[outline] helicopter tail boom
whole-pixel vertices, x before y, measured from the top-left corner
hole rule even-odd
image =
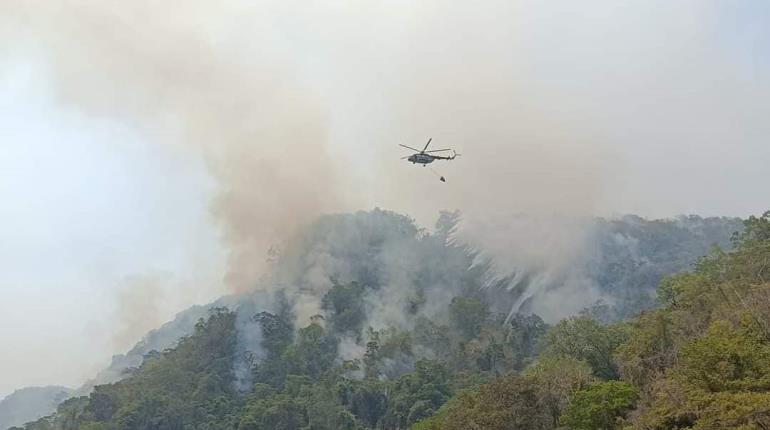
[[[453,150],[453,155],[451,156],[447,156],[445,157],[433,155],[432,157],[435,159],[444,160],[453,160],[458,156],[462,154],[455,153],[457,152]]]

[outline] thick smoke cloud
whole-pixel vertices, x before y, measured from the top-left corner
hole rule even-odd
[[[587,217],[548,215],[542,214],[538,216],[524,215],[501,217],[491,217],[485,221],[471,224],[460,234],[460,239],[475,244],[481,251],[483,256],[493,259],[498,270],[515,272],[508,287],[516,298],[510,309],[511,314],[518,311],[535,312],[549,322],[557,321],[565,316],[574,315],[603,297],[596,284],[596,274],[590,272],[588,262],[596,257],[598,249],[595,220]]]
[[[226,281],[234,290],[247,290],[264,270],[265,251],[320,213],[380,206],[411,214],[428,225],[440,208],[462,208],[468,228],[517,213],[589,214],[627,210],[671,214],[692,208],[652,202],[630,203],[622,188],[642,176],[655,183],[672,179],[640,169],[626,171],[650,158],[641,148],[652,145],[654,152],[675,144],[677,149],[654,157],[676,157],[689,145],[713,156],[725,140],[739,138],[747,143],[733,155],[766,147],[751,143],[766,130],[757,116],[766,106],[767,84],[753,76],[750,63],[730,59],[724,44],[746,42],[739,35],[718,43],[717,35],[732,30],[719,27],[715,17],[721,9],[695,2],[652,6],[583,4],[550,6],[526,2],[490,2],[480,6],[437,2],[292,5],[284,2],[169,3],[81,1],[36,3],[13,1],[2,4],[4,31],[18,43],[5,52],[41,55],[51,66],[61,100],[92,115],[105,116],[136,126],[157,142],[194,148],[202,153],[219,188],[212,207],[231,256]],[[398,140],[416,147],[430,135],[438,145],[458,148],[464,158],[452,164],[434,165],[450,182],[441,188],[428,169],[406,169],[393,151]],[[662,182],[648,190],[661,191],[671,188]],[[662,31],[648,31],[650,22]]]
[[[319,101],[282,67],[273,66],[275,59],[261,51],[270,41],[258,33],[228,35],[225,29],[214,29],[231,15],[216,14],[201,5],[159,6],[151,2],[72,2],[65,7],[52,3],[30,5],[13,2],[4,4],[6,22],[21,28],[22,42],[42,51],[54,75],[57,92],[62,102],[95,116],[104,116],[135,126],[155,142],[199,150],[219,187],[211,207],[230,253],[226,282],[235,292],[250,289],[263,269],[268,247],[320,213],[342,207],[336,168],[328,152],[328,124]],[[251,36],[244,50],[232,50],[240,37]]]
[[[508,24],[482,31],[476,26],[516,12],[508,6],[479,10],[468,16],[462,7],[442,12],[447,20],[429,18],[438,11],[432,5],[410,6],[410,13],[426,20],[420,26],[385,9],[335,11],[322,5],[305,9],[269,3],[250,9],[235,1],[213,8],[202,3],[158,6],[149,2],[75,2],[35,4],[4,3],[5,28],[17,31],[14,38],[47,60],[60,101],[67,106],[131,125],[155,143],[199,151],[218,186],[211,207],[230,257],[224,282],[232,292],[253,289],[266,269],[267,250],[322,213],[378,205],[403,210],[428,223],[441,208],[463,208],[469,229],[487,223],[490,215],[503,216],[516,212],[592,212],[600,187],[602,146],[585,131],[541,110],[538,90],[529,87],[527,72],[490,40],[516,38]],[[452,166],[436,166],[436,170],[453,169],[449,187],[440,188],[427,169],[410,169],[403,175],[394,146],[399,139],[416,146],[429,132],[437,131],[436,143],[468,150],[461,162],[472,165],[461,173]],[[359,115],[357,98],[368,100],[366,118]],[[338,33],[312,26],[323,22],[339,27]],[[344,167],[344,163],[364,165],[367,173]],[[381,89],[370,98],[368,92],[375,78]],[[471,32],[456,33],[451,27],[470,25]],[[317,311],[312,302],[301,304],[308,314]],[[152,294],[140,294],[149,299],[145,312],[153,307]],[[358,149],[352,157],[345,154],[346,146]],[[379,33],[385,28],[392,32],[393,40]],[[373,42],[380,54],[374,55],[367,41]],[[345,133],[359,132],[350,143]],[[359,24],[367,19],[377,24],[370,27]],[[382,132],[386,127],[399,132]]]

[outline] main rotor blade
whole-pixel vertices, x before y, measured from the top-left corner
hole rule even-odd
[[[430,137],[424,148],[421,152],[423,152],[423,154],[431,142],[432,141],[432,137],[431,139]]]
[[[414,148],[401,144],[398,145],[401,146],[417,152],[422,152],[419,150]]]
[[[438,149],[440,150],[436,150],[424,151],[427,153],[439,152],[448,151],[452,151],[452,149]]]

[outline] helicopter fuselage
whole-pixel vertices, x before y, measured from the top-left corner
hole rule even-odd
[[[417,163],[425,165],[426,164],[432,163],[435,159],[435,157],[431,155],[427,154],[414,154],[409,157],[408,158],[407,160],[413,163]]]

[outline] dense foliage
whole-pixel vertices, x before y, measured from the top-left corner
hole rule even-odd
[[[41,430],[312,429],[492,429],[770,429],[770,213],[748,219],[729,251],[715,250],[691,271],[666,278],[658,287],[659,307],[624,322],[599,321],[591,310],[549,326],[536,314],[498,315],[484,291],[495,284],[488,267],[473,251],[448,240],[454,222],[446,217],[434,235],[414,230],[402,218],[398,236],[368,236],[354,252],[377,260],[394,259],[407,248],[418,255],[438,255],[456,267],[450,271],[403,268],[396,274],[375,263],[344,268],[349,275],[331,279],[319,302],[320,313],[302,322],[290,297],[279,298],[270,311],[255,312],[244,326],[235,311],[217,307],[173,348],[146,353],[142,363],[123,381],[98,386],[88,395],[63,402],[54,415],[26,425],[24,430]],[[243,361],[242,330],[258,330],[260,351],[249,357],[248,379],[233,370]],[[377,314],[374,299],[393,304],[399,313]],[[317,260],[317,255],[294,255],[293,267]],[[337,254],[324,247],[325,261]],[[392,288],[404,281],[413,289]],[[385,254],[377,251],[392,247],[398,252]],[[383,318],[398,324],[375,325]],[[418,246],[403,247],[409,237]],[[451,297],[438,301],[436,291]]]
[[[735,247],[732,252],[717,251],[701,260],[694,272],[674,276],[661,284],[659,297],[662,303],[661,309],[642,315],[633,322],[632,334],[627,342],[618,349],[617,359],[621,375],[640,390],[642,397],[634,424],[641,429],[672,429],[676,428],[719,429],[727,428],[758,429],[770,428],[770,334],[767,327],[770,320],[770,211],[762,217],[750,217],[745,224],[745,230],[734,237]]]

